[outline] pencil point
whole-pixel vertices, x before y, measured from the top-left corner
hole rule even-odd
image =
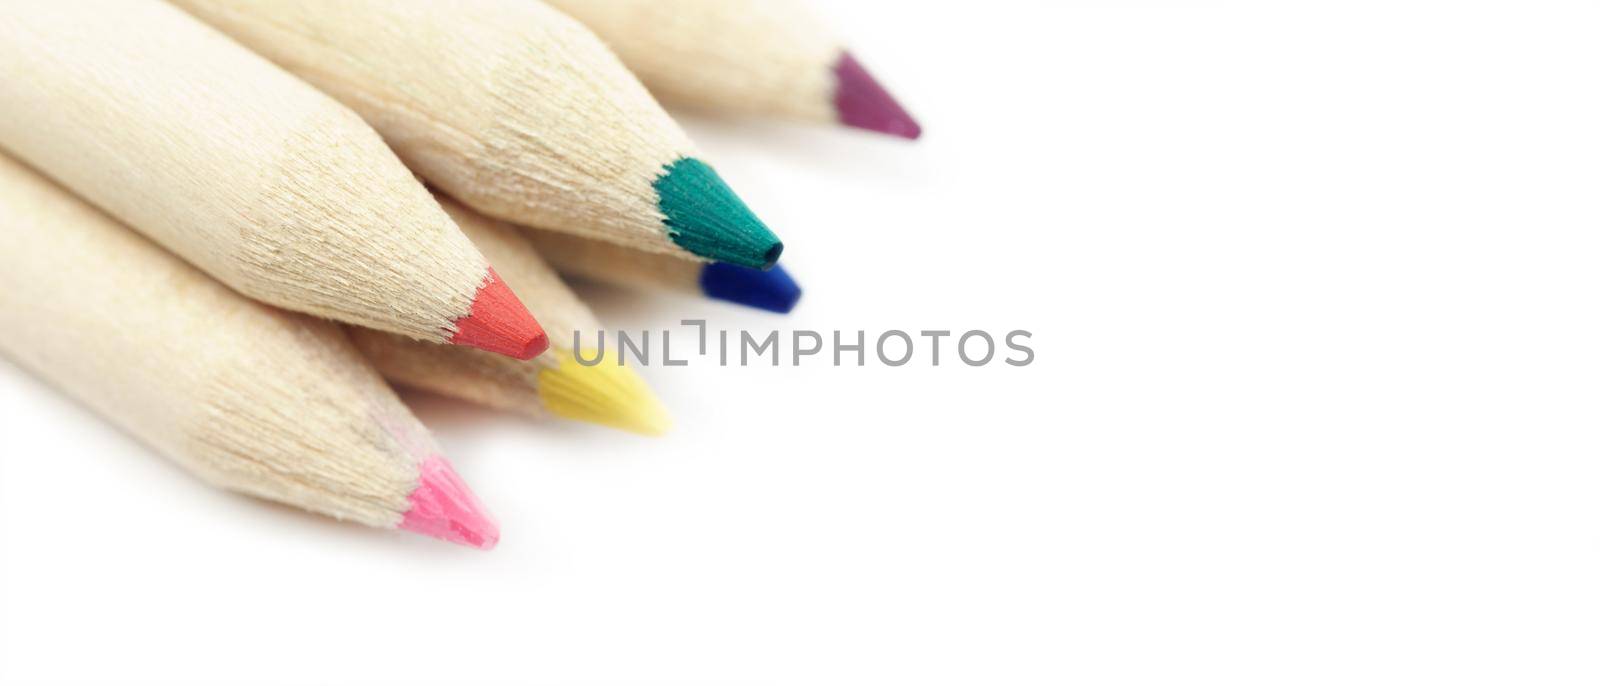
[[[499,540],[499,526],[443,456],[429,456],[419,466],[419,484],[409,497],[412,506],[399,525],[401,529],[484,550],[492,549]]]
[[[541,398],[549,412],[561,417],[603,425],[642,435],[655,436],[664,434],[670,427],[670,419],[664,409],[643,380],[631,369],[620,365],[613,359],[601,359],[590,367],[580,364],[569,350],[556,349],[549,352],[560,362],[540,372],[539,385]],[[593,352],[584,354],[585,359],[595,359]]]
[[[712,261],[726,262],[759,269],[769,268],[782,253],[782,243],[751,211],[710,166],[697,159],[685,157],[669,165],[655,182],[659,207],[665,216],[668,234],[676,244],[689,252]]]
[[[703,292],[709,297],[723,300],[776,313],[789,313],[800,299],[802,291],[799,286],[781,266],[774,266],[771,270],[761,271],[724,263],[712,263],[705,266],[700,276],[700,285]]]
[[[921,126],[847,50],[833,69],[837,80],[834,103],[840,122],[848,126],[915,140],[923,134]]]
[[[451,340],[452,344],[473,347],[525,360],[536,356],[548,348],[548,336],[516,296],[491,267],[487,279],[477,294],[468,315],[456,321],[457,332]]]

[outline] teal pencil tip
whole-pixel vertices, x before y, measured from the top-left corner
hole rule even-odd
[[[655,182],[659,206],[666,219],[667,231],[672,240],[686,251],[706,259],[758,269],[767,269],[777,262],[783,250],[783,244],[754,214],[710,166],[697,159],[685,157],[669,165]]]

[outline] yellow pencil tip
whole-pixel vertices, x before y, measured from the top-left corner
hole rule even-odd
[[[539,377],[540,396],[549,412],[561,417],[603,425],[642,435],[658,436],[666,433],[671,425],[669,416],[642,378],[630,368],[618,365],[613,360],[603,359],[592,365],[580,364],[570,350],[552,348],[546,354],[556,364],[541,371]],[[585,360],[594,360],[594,353],[584,353]]]

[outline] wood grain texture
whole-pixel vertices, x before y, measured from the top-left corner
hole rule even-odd
[[[437,451],[430,437],[332,323],[272,308],[242,297],[13,160],[0,155],[0,352],[68,393],[207,482],[220,487],[373,526],[391,528],[400,523],[419,481],[418,464]]]
[[[600,282],[647,291],[668,291],[700,295],[700,277],[706,263],[672,256],[650,253],[563,233],[525,227],[520,227],[541,256],[560,273]]]
[[[437,342],[448,341],[487,275],[486,262],[370,127],[351,111],[177,9],[157,0],[73,0],[69,2],[0,1],[0,146],[240,292],[278,306]]]
[[[536,0],[472,0],[444,3],[426,0],[176,0],[178,4],[352,107],[374,125],[412,168],[435,185],[479,211],[497,218],[574,232],[654,252],[683,253],[668,237],[653,184],[668,165],[695,152],[687,137],[599,39],[576,22]]]
[[[527,361],[519,361],[481,351],[420,343],[382,332],[351,327],[351,339],[387,378],[395,382],[502,409],[542,416],[545,406],[538,393],[540,374],[559,365],[559,351],[570,350],[574,331],[583,331],[591,340],[601,326],[590,309],[569,289],[514,228],[477,214],[446,198],[440,197],[441,204],[470,238],[494,263],[499,274],[529,304],[540,311],[540,320],[551,340],[552,351]]]
[[[840,58],[844,47],[825,24],[798,0],[549,0],[552,5],[585,23],[610,45],[657,97],[669,104],[710,111],[776,116],[823,122],[835,121],[833,68]]]
[[[666,415],[642,379],[630,369],[610,363],[586,366],[577,363],[573,354],[574,332],[582,332],[586,347],[592,349],[602,326],[593,313],[543,260],[517,228],[486,217],[441,196],[440,203],[465,232],[496,265],[500,275],[538,311],[551,339],[551,351],[529,361],[518,361],[482,352],[413,341],[387,333],[353,327],[349,332],[354,343],[390,381],[493,407],[541,418],[552,415],[593,422],[640,433],[653,434],[666,430]]]

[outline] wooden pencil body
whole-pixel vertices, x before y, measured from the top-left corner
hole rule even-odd
[[[834,121],[834,67],[843,52],[842,44],[816,16],[796,0],[549,0],[552,5],[585,23],[608,43],[659,99],[670,104],[711,111],[779,116],[816,121]]]
[[[440,198],[441,205],[496,267],[501,277],[541,314],[541,321],[551,340],[552,352],[524,362],[480,351],[417,342],[383,332],[357,328],[350,329],[351,339],[384,376],[394,382],[502,409],[538,416],[546,414],[546,403],[539,393],[545,372],[570,363],[573,333],[580,330],[592,342],[601,326],[593,314],[538,255],[518,229],[480,215],[448,199]]]
[[[590,310],[542,260],[518,228],[488,218],[442,197],[443,206],[487,256],[494,260],[502,278],[542,311],[551,340],[550,351],[535,359],[521,362],[468,350],[413,341],[382,332],[351,328],[351,338],[384,376],[394,382],[493,407],[543,418],[548,415],[595,423],[640,434],[657,435],[666,431],[671,421],[647,385],[632,369],[618,364],[614,352],[608,359],[598,339],[600,325]],[[583,363],[576,354],[573,333],[583,331]]]
[[[240,292],[275,305],[433,341],[450,341],[456,320],[466,315],[488,272],[483,259],[375,133],[351,111],[177,9],[157,0],[72,0],[68,2],[4,1],[0,48],[0,146]]]
[[[352,107],[376,127],[411,167],[433,184],[477,210],[500,219],[578,233],[648,251],[682,252],[667,235],[655,185],[667,166],[695,152],[686,136],[607,48],[579,23],[535,0],[470,0],[445,4],[423,0],[175,0],[180,5]]]
[[[395,527],[411,507],[407,497],[418,487],[418,463],[436,452],[430,437],[332,323],[271,308],[241,296],[119,224],[21,164],[0,155],[0,352],[59,387],[201,478],[218,486],[372,526]]]
[[[700,278],[704,263],[668,255],[654,254],[562,233],[523,227],[525,233],[541,257],[559,273],[605,283],[647,291],[670,291],[695,295],[701,295]]]

